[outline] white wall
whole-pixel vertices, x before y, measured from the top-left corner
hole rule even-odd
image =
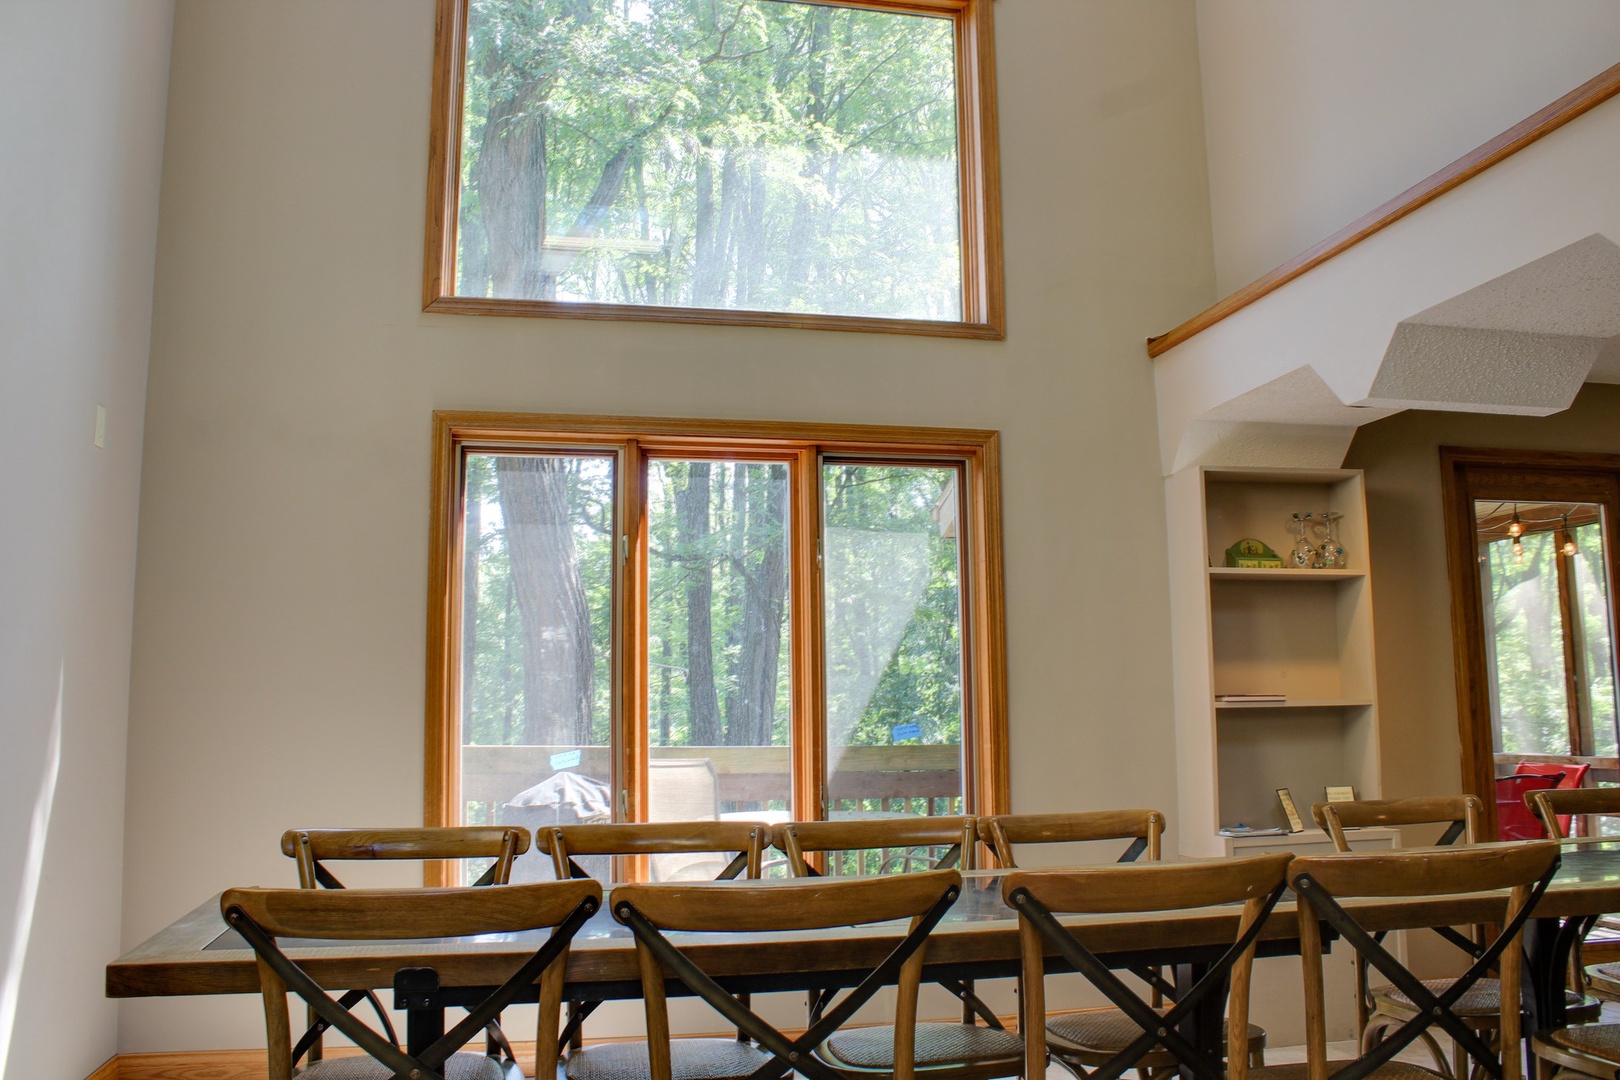
[[[0,613],[0,1075],[84,1077],[115,1051],[116,1006],[102,996],[102,967],[119,948],[125,745],[138,488],[172,1],[168,0],[8,0],[0,6],[0,258]],[[105,449],[93,448],[94,408],[107,406]]]
[[[1610,0],[1422,0],[1198,0],[1197,10],[1218,292],[1232,292],[1620,61],[1620,5]]]
[[[1193,7],[1126,0],[1005,0],[996,4],[1009,305],[1004,343],[823,332],[423,315],[419,307],[433,11],[432,0],[301,0],[227,4],[180,0],[175,25],[141,516],[130,731],[124,941],[132,945],[226,885],[292,880],[275,841],[289,825],[420,821],[431,410],[454,408],[973,426],[1003,431],[1014,809],[1149,804],[1176,809],[1172,773],[1151,766],[1172,742],[1164,541],[1151,374],[1142,339],[1213,298]],[[123,1051],[262,1044],[262,1018],[251,1000],[133,1001],[120,1012]]]

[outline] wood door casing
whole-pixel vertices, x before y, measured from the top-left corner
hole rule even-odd
[[[1590,502],[1604,507],[1604,558],[1608,582],[1616,582],[1615,527],[1620,518],[1620,455],[1447,447],[1440,449],[1455,665],[1463,791],[1480,796],[1485,806],[1484,836],[1495,837],[1495,762],[1491,700],[1491,667],[1487,652],[1475,513],[1475,500]],[[1616,624],[1615,590],[1609,589],[1611,626]]]

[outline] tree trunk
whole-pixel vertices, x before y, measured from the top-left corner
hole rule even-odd
[[[714,673],[711,616],[712,592],[712,564],[704,547],[710,531],[711,467],[708,462],[687,462],[687,483],[675,489],[677,536],[684,571],[687,615],[688,689],[691,741],[693,745],[717,745],[720,741],[720,719]]]
[[[546,194],[547,184],[545,88],[538,80],[527,80],[512,94],[490,104],[471,178],[479,198],[485,242],[487,278],[491,294],[502,298],[544,299],[548,284],[542,270],[542,250],[546,233]],[[475,295],[483,295],[482,287],[476,287]]]
[[[765,746],[772,743],[781,639],[786,610],[787,579],[785,551],[786,466],[770,464],[767,477],[756,476],[748,486],[748,547],[741,562],[745,570],[744,605],[736,684],[736,703],[727,730],[731,745]]]
[[[496,469],[509,556],[523,630],[525,743],[536,745],[582,745],[591,742],[594,665],[590,616],[568,514],[568,465],[560,458],[535,455],[497,457]]]

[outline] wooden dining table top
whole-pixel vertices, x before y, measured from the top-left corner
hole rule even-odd
[[[776,989],[841,984],[844,972],[872,966],[904,935],[904,923],[775,934],[675,934],[704,969],[743,988]],[[401,966],[433,966],[443,986],[485,986],[499,983],[539,945],[544,931],[439,940],[283,942],[284,949],[313,977],[330,988],[388,987]],[[106,992],[112,998],[255,993],[260,989],[253,953],[223,922],[217,895],[107,965]],[[1236,906],[1185,911],[1064,917],[1087,948],[1117,964],[1185,962],[1201,953],[1212,955],[1235,937],[1238,915]],[[925,961],[930,972],[986,977],[1016,974],[1018,963],[1017,918],[1000,897],[1005,870],[966,871],[963,892],[928,940]],[[640,991],[631,932],[612,918],[607,903],[576,936],[567,963],[568,994],[578,997],[636,996]],[[1537,918],[1557,918],[1620,911],[1620,843],[1566,849],[1558,873],[1536,912]],[[1487,922],[1503,914],[1504,895],[1349,901],[1346,905],[1369,931]],[[1297,952],[1297,925],[1292,903],[1284,899],[1261,933],[1261,951]]]

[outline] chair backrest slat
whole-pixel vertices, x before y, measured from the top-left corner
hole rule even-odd
[[[1016,866],[1016,847],[1028,844],[1077,843],[1113,840],[1128,840],[1133,842],[1121,859],[1128,862],[1144,855],[1149,861],[1158,861],[1165,818],[1157,809],[1126,809],[1044,814],[1012,814],[978,818],[977,838],[995,853],[998,862],[1005,867]]]
[[[945,854],[931,863],[930,869],[975,868],[973,849],[977,834],[975,820],[972,816],[905,816],[892,818],[799,822],[789,822],[776,826],[773,832],[773,844],[787,855],[791,873],[799,877],[815,873],[806,856],[812,853],[898,850],[909,851],[926,848],[945,848]]]
[[[342,887],[322,865],[323,861],[494,859],[486,884],[506,884],[513,861],[529,849],[530,837],[526,828],[514,826],[452,826],[363,829],[292,829],[282,834],[282,853],[297,860],[302,888]]]
[[[319,939],[378,940],[425,937],[460,937],[555,925],[589,896],[601,897],[600,884],[589,881],[484,887],[326,890],[247,888],[227,890],[221,905],[241,907],[265,932],[274,936]]]
[[[758,878],[764,849],[769,841],[770,827],[758,822],[701,820],[680,822],[627,823],[594,823],[545,827],[536,831],[536,847],[551,856],[555,873],[560,878],[585,876],[574,858],[588,856],[728,853],[742,858],[742,863],[735,872],[728,865],[726,875]]]
[[[662,929],[696,932],[807,930],[909,918],[941,894],[940,875],[955,871],[928,871],[915,874],[843,879],[789,879],[751,883],[680,883],[616,886],[613,900],[631,903]]]
[[[1566,834],[1562,821],[1572,816],[1620,816],[1620,788],[1588,788],[1568,789],[1560,788],[1531,791],[1526,796],[1526,800],[1542,822],[1550,838],[1563,839]]]

